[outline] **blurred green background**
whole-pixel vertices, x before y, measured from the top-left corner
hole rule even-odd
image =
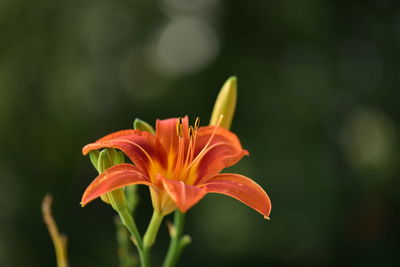
[[[400,196],[399,163],[400,2],[395,0],[357,0],[351,1],[319,0],[240,1],[236,0],[164,0],[152,1],[122,0],[52,1],[0,0],[0,129],[1,146],[0,163],[0,266],[55,266],[53,247],[41,217],[40,204],[45,192],[54,194],[53,211],[61,230],[68,234],[71,266],[117,266],[115,231],[113,223],[114,212],[99,200],[82,209],[79,204],[84,189],[96,175],[87,157],[81,155],[82,146],[110,132],[131,127],[136,116],[152,123],[155,119],[187,115],[201,117],[203,124],[207,124],[215,97],[226,78],[237,74],[239,82],[239,100],[233,128],[252,155],[243,159],[233,170],[253,178],[266,189],[272,200],[271,222],[239,202],[224,196],[209,195],[189,212],[185,231],[192,236],[193,242],[186,250],[179,266],[400,266]],[[152,212],[148,192],[143,186],[138,214],[139,227],[142,232]],[[163,257],[168,241],[167,230],[163,225],[154,254],[156,264]]]

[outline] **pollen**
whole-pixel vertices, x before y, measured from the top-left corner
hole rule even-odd
[[[193,137],[194,132],[194,128],[191,126],[189,126],[189,130],[188,131],[190,139],[191,138]]]
[[[176,132],[178,137],[183,137],[183,125],[182,120],[179,116],[179,118],[176,125]]]
[[[194,124],[194,130],[197,130],[199,128],[200,124],[200,117],[197,117]]]

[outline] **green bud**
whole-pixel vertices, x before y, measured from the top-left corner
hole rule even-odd
[[[107,168],[109,168],[113,166],[114,164],[114,160],[117,155],[117,151],[115,149],[111,148],[107,148],[103,150],[105,150],[105,156],[108,166]]]
[[[116,153],[114,159],[114,165],[116,165],[120,164],[125,163],[125,159],[124,154],[120,151],[116,151]]]
[[[103,173],[104,171],[110,167],[111,167],[108,160],[107,153],[107,149],[103,149],[99,154],[97,168],[99,173]]]
[[[191,243],[192,241],[191,237],[188,235],[184,235],[179,241],[179,245],[182,247],[184,247]]]
[[[107,193],[108,198],[114,210],[119,211],[117,212],[122,211],[125,209],[127,209],[127,204],[125,196],[125,194],[122,188],[118,188],[120,189],[117,189]]]
[[[102,173],[109,168],[115,165],[120,164],[125,162],[124,156],[122,152],[116,150],[111,148],[107,148],[98,153],[97,167],[98,173]],[[125,194],[122,188],[120,188],[102,195],[101,199],[105,202],[112,205],[112,206],[116,211],[120,211],[127,208],[127,202],[126,204]],[[96,156],[92,156],[94,160]]]
[[[225,82],[222,88],[219,93],[213,109],[210,121],[210,125],[217,125],[220,119],[221,121],[219,125],[224,128],[230,129],[233,118],[236,105],[237,95],[237,79],[234,75]]]
[[[98,172],[98,160],[100,152],[98,150],[94,150],[89,153],[89,157],[92,164]]]
[[[112,148],[106,148],[101,151],[98,156],[97,170],[101,173],[105,171],[107,169],[115,165],[120,164],[125,162],[124,156],[123,153]]]
[[[177,234],[177,231],[175,225],[168,221],[167,220],[167,225],[169,234],[171,238],[175,238]]]
[[[137,130],[145,131],[150,133],[155,134],[155,130],[154,129],[151,125],[144,121],[138,118],[137,118],[134,120],[133,127],[136,131]]]
[[[100,196],[100,197],[102,201],[108,204],[111,204],[110,200],[107,193],[104,194]]]

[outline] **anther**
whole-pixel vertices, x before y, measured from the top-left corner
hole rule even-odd
[[[194,124],[194,129],[197,130],[199,128],[200,124],[200,119],[201,118],[197,117]]]
[[[192,126],[189,126],[189,130],[188,131],[190,139],[191,138],[192,138],[194,130]]]
[[[183,125],[182,120],[179,116],[179,118],[176,125],[176,132],[178,137],[182,137],[183,135]]]

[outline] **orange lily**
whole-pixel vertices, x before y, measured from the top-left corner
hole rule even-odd
[[[194,126],[189,126],[187,116],[183,118],[174,118],[156,121],[156,135],[138,130],[124,130],[113,133],[85,146],[83,150],[84,156],[93,150],[105,148],[116,148],[125,153],[133,163],[116,165],[108,169],[98,176],[88,187],[84,193],[81,202],[83,206],[106,193],[128,185],[141,184],[149,186],[154,209],[159,215],[166,215],[178,208],[183,212],[187,211],[208,193],[218,193],[228,195],[242,202],[268,218],[271,210],[271,205],[269,197],[259,185],[249,178],[238,174],[228,173],[219,173],[225,168],[236,164],[244,155],[248,155],[248,151],[243,149],[239,140],[235,134],[230,131],[218,126],[199,127],[199,119],[196,119]]]

